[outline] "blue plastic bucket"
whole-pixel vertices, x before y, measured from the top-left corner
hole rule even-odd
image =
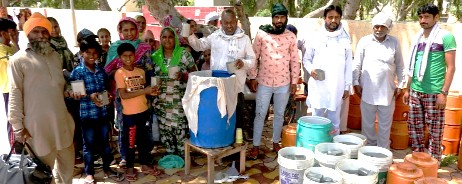
[[[236,113],[234,113],[231,117],[228,125],[227,119],[229,115],[226,115],[222,118],[217,105],[217,101],[218,87],[211,87],[204,90],[200,92],[200,101],[198,109],[198,130],[195,136],[190,130],[190,139],[191,143],[199,147],[206,148],[216,148],[225,147],[230,145],[234,143],[235,139]],[[223,71],[214,70],[212,73],[212,77],[224,78],[232,76],[227,71]]]
[[[296,135],[296,147],[304,147],[314,151],[314,148],[317,144],[327,142],[332,142],[332,136],[328,133],[332,131],[332,124],[330,120],[326,118],[322,117],[314,116],[304,116],[298,119],[298,125]]]

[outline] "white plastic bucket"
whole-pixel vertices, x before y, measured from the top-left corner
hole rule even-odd
[[[278,151],[279,176],[279,182],[282,184],[303,184],[303,175],[306,169],[312,167],[314,163],[314,153],[310,150],[306,148],[300,147],[285,147]],[[297,160],[287,158],[288,155],[302,155],[306,158],[302,160],[297,159]]]
[[[344,135],[352,135],[362,139],[364,141],[363,145],[364,147],[367,143],[367,137],[361,134],[357,133],[348,133]]]
[[[315,158],[318,162],[320,166],[324,167],[328,167],[334,169],[336,164],[340,161],[344,159],[349,159],[351,154],[350,150],[347,146],[347,145],[339,143],[321,143],[315,146]],[[343,154],[339,156],[331,155],[326,154],[325,152],[332,151],[334,150],[340,150]]]
[[[341,161],[336,165],[336,170],[341,173],[343,181],[344,184],[376,184],[377,182],[378,172],[378,168],[375,166],[366,162],[358,160],[350,159],[345,159]],[[346,172],[343,171],[346,170],[357,170],[361,168],[363,168],[375,172],[374,174],[366,176],[361,176],[354,174],[350,174]]]
[[[389,150],[381,147],[375,146],[364,146],[359,149],[358,154],[358,160],[363,161],[367,163],[375,165],[379,170],[378,179],[378,184],[386,184],[387,173],[388,171],[389,166],[393,163],[393,153]],[[370,157],[372,156],[365,155],[365,153],[379,153],[383,154],[387,156],[386,158]]]
[[[358,149],[363,146],[364,146],[363,143],[364,143],[362,139],[353,135],[338,135],[333,137],[333,142],[338,143],[349,142],[355,144],[353,145],[344,144],[351,150],[351,158],[356,159],[358,156]]]
[[[320,182],[314,181],[308,178],[307,176],[309,173],[320,174],[324,176],[322,177],[327,177],[332,178],[332,179],[337,182],[330,182],[330,184],[341,184],[342,182],[342,178],[341,174],[337,171],[333,169],[325,167],[313,167],[309,168],[305,171],[304,176],[303,184],[320,184]]]

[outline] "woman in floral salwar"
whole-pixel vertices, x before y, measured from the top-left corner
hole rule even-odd
[[[161,142],[163,143],[168,153],[182,156],[184,152],[184,141],[188,132],[188,126],[185,114],[184,113],[181,100],[185,92],[188,78],[188,73],[197,70],[194,60],[190,53],[185,48],[180,46],[178,37],[174,29],[170,27],[165,27],[161,32],[160,38],[161,42],[161,46],[152,56],[152,60],[154,63],[154,69],[156,76],[160,76],[161,82],[160,90],[161,94],[154,101],[155,113],[158,119],[159,125]],[[173,78],[169,78],[169,67],[177,67],[178,71]]]

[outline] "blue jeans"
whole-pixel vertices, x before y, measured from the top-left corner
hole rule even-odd
[[[123,123],[122,148],[125,152],[126,164],[127,168],[133,168],[135,159],[135,150],[138,149],[139,163],[142,165],[151,165],[152,159],[150,153],[153,147],[152,138],[151,140],[152,135],[151,130],[151,125],[149,120],[150,116],[150,110],[145,111],[137,114],[127,115],[123,114]]]
[[[109,144],[109,132],[112,128],[106,118],[102,118],[100,119],[83,119],[82,122],[83,149],[83,153],[85,168],[85,173],[88,175],[95,175],[94,166],[94,155],[99,152],[103,160],[103,171],[109,171],[110,167],[110,163],[112,162],[113,158]]]
[[[278,87],[272,87],[266,86],[259,84],[257,89],[256,100],[256,110],[254,123],[253,138],[253,146],[260,146],[262,133],[265,119],[267,114],[272,95],[273,97],[273,109],[274,113],[273,126],[273,143],[279,143],[281,139],[281,132],[284,120],[284,112],[287,105],[290,94],[290,84],[284,86]]]

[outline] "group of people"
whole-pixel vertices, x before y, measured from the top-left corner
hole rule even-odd
[[[97,153],[102,159],[105,176],[120,180],[136,181],[138,170],[134,169],[135,155],[137,150],[142,173],[158,175],[162,172],[154,166],[151,151],[157,142],[161,142],[169,154],[184,155],[184,143],[189,131],[181,100],[185,93],[189,73],[198,70],[227,70],[227,62],[234,61],[240,93],[246,84],[256,95],[256,107],[253,125],[253,147],[248,154],[249,159],[258,157],[264,123],[271,99],[273,103],[273,150],[277,152],[280,148],[281,132],[284,119],[284,110],[291,95],[295,93],[302,66],[312,79],[304,78],[308,86],[307,105],[314,109],[313,115],[325,117],[332,121],[334,129],[331,133],[335,135],[340,133],[340,114],[344,100],[350,96],[350,87],[361,97],[362,133],[368,138],[368,144],[389,148],[389,136],[395,99],[399,93],[404,93],[403,101],[410,104],[408,125],[413,151],[424,151],[423,138],[423,124],[429,124],[430,138],[429,152],[437,159],[441,159],[441,144],[446,97],[455,71],[454,64],[456,43],[451,33],[438,27],[439,9],[430,3],[417,9],[421,29],[413,43],[412,56],[408,62],[403,62],[399,41],[388,33],[394,24],[387,15],[380,13],[372,19],[373,33],[360,39],[353,58],[350,37],[341,24],[342,10],[337,6],[329,6],[324,11],[324,24],[308,38],[297,41],[296,28],[288,25],[288,11],[284,5],[278,3],[272,6],[272,23],[260,26],[253,42],[238,25],[236,13],[231,9],[225,9],[221,14],[220,27],[208,35],[198,33],[197,25],[194,20],[187,20],[191,27],[190,36],[180,38],[181,25],[173,16],[166,16],[162,22],[163,28],[160,34],[160,45],[146,26],[146,19],[141,16],[135,18],[125,17],[120,20],[117,27],[120,39],[112,44],[110,32],[104,28],[99,29],[96,35],[86,29],[79,32],[76,39],[80,48],[78,54],[72,54],[61,34],[58,22],[53,18],[34,13],[21,26],[30,43],[23,49],[18,44],[18,31],[14,22],[6,19],[0,19],[0,84],[8,110],[10,139],[29,143],[39,158],[53,169],[56,183],[72,183],[73,163],[76,155],[82,148],[87,183],[94,183],[94,157]],[[112,121],[119,132],[120,167],[126,170],[124,177],[109,167],[113,157],[109,143]],[[239,93],[237,105],[237,128],[243,128],[242,116],[243,94]],[[85,94],[71,88],[71,83],[84,83]],[[215,27],[218,15],[210,15],[207,20]],[[375,134],[374,125],[376,114],[379,122],[379,134]],[[302,50],[302,59],[299,58],[298,49]],[[157,126],[160,132],[152,131]],[[202,57],[192,57],[198,54]]]

